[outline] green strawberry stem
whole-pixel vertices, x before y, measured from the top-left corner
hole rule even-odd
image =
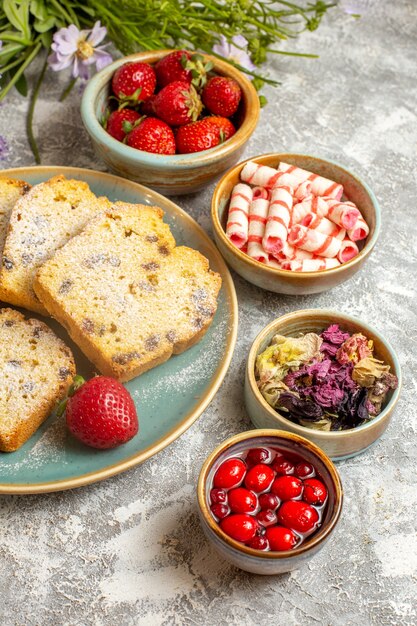
[[[79,388],[85,383],[85,379],[80,375],[76,375],[73,380],[73,382],[69,388],[67,393],[67,397],[64,398],[58,405],[56,410],[56,414],[59,418],[64,414],[68,400],[68,398],[72,397]]]

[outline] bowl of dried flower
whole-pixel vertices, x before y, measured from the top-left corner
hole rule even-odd
[[[260,332],[252,344],[247,363],[245,382],[245,402],[248,413],[254,425],[259,428],[280,428],[305,437],[321,447],[334,460],[341,460],[363,452],[381,436],[388,426],[399,397],[401,388],[401,368],[395,352],[386,339],[374,328],[358,319],[336,311],[316,309],[292,312],[275,320]]]

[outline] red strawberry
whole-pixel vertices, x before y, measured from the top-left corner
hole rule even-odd
[[[149,63],[135,62],[128,62],[117,69],[112,78],[112,89],[115,96],[123,103],[129,102],[134,104],[145,101],[153,95],[156,85],[156,76],[153,68]]]
[[[174,134],[171,128],[164,122],[156,118],[148,117],[141,122],[128,134],[126,142],[131,147],[148,152],[162,154],[175,154],[176,148]]]
[[[230,117],[237,111],[241,97],[241,90],[238,84],[234,79],[221,76],[215,76],[209,80],[202,92],[202,99],[204,104],[209,111],[214,114],[226,117]]]
[[[219,145],[220,141],[220,134],[217,127],[204,119],[180,127],[177,129],[175,138],[178,152],[183,154],[197,152],[209,149]]]
[[[181,81],[191,83],[198,89],[205,85],[207,72],[211,70],[213,66],[213,62],[204,63],[203,57],[198,54],[192,54],[185,50],[179,50],[171,53],[159,60],[155,66],[155,70],[158,84],[161,88],[172,82]]]
[[[235,134],[236,129],[230,120],[225,117],[217,116],[212,116],[205,118],[207,122],[217,127],[220,134],[220,142],[225,141]]]
[[[156,115],[168,124],[172,126],[180,126],[196,120],[201,112],[202,106],[201,100],[193,86],[183,81],[176,81],[169,84],[160,91],[155,97],[153,107]]]
[[[111,136],[122,142],[126,135],[131,129],[133,125],[140,117],[139,113],[131,109],[125,108],[124,109],[113,111],[109,116],[104,127]]]
[[[128,391],[119,382],[112,378],[99,376],[91,379],[76,389],[73,395],[68,398],[66,406],[66,421],[69,429],[73,435],[87,445],[100,449],[113,448],[128,441],[135,436],[138,431],[138,420],[134,403]]]

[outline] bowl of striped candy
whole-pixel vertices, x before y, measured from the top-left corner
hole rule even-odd
[[[352,277],[364,264],[375,246],[380,231],[380,209],[376,198],[369,186],[356,175],[344,167],[331,161],[303,154],[275,153],[253,157],[231,168],[217,184],[212,199],[211,214],[216,244],[229,266],[248,281],[266,290],[291,295],[303,295],[321,292],[332,288]]]

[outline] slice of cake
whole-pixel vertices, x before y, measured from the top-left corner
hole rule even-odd
[[[207,259],[197,251],[184,247],[174,247],[173,240],[167,240],[167,226],[154,215],[149,215],[149,206],[119,205],[91,221],[81,233],[56,252],[54,256],[41,267],[34,282],[35,291],[47,309],[68,331],[75,342],[102,373],[126,381],[165,361],[174,353],[179,353],[191,346],[203,336],[215,314],[221,279],[218,274],[210,271]]]
[[[33,290],[32,284],[34,275],[38,267],[73,236],[78,233],[93,216],[109,207],[111,203],[105,198],[97,198],[90,190],[86,183],[76,180],[68,180],[61,175],[35,186],[15,203],[10,215],[9,227],[4,245],[0,275],[0,300],[47,315],[47,311],[40,303]]]
[[[46,324],[35,319],[26,320],[22,314],[9,308],[2,308],[0,314],[0,451],[13,451],[19,448],[37,429],[49,415],[56,404],[65,394],[74,377],[75,371],[74,359],[70,350],[53,332]]]
[[[24,181],[0,177],[0,254],[2,254],[10,217],[11,211],[17,201],[29,191],[31,187],[29,184]]]

